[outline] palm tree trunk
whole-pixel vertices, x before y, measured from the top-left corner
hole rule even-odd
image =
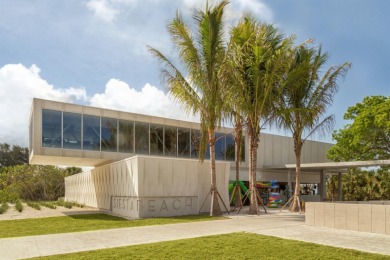
[[[213,130],[209,130],[209,135],[210,153],[211,173],[211,203],[210,216],[221,216],[222,214],[218,199],[218,192],[216,183],[216,172],[215,151],[215,141],[214,132]]]
[[[256,196],[256,175],[257,153],[257,147],[258,145],[256,136],[252,128],[248,127],[250,146],[250,160],[249,179],[250,201],[249,214],[257,214],[258,212],[258,204]]]
[[[293,197],[294,195],[292,206],[290,207],[290,211],[295,212],[299,211],[299,204],[300,186],[300,179],[301,157],[301,153],[300,149],[297,149],[296,152],[296,177],[294,194]]]
[[[236,195],[235,202],[235,207],[242,207],[241,192],[241,188],[238,182],[239,180],[239,167],[241,156],[241,152],[240,154],[241,149],[241,145],[242,127],[240,123],[241,122],[236,122],[235,133],[235,138],[234,136],[235,144],[235,157],[236,177],[236,182],[235,197]]]

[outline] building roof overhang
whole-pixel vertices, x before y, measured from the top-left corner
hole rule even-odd
[[[317,171],[319,172],[324,171],[334,173],[346,172],[350,168],[373,167],[383,166],[390,165],[390,159],[386,160],[379,160],[363,161],[341,162],[336,162],[314,163],[301,163],[301,171]],[[296,168],[296,164],[287,164],[280,166],[264,166],[264,169],[275,170],[279,170],[294,169]]]

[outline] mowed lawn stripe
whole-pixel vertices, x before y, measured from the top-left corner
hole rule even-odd
[[[39,259],[140,259],[322,259],[365,259],[390,259],[390,256],[368,253],[355,250],[339,248],[311,243],[249,233],[240,232],[227,234],[163,242],[98,250],[53,256],[45,257]]]
[[[145,226],[181,223],[217,220],[226,219],[223,217],[211,217],[207,215],[182,216],[178,217],[156,218],[140,219],[130,220],[105,214],[83,214],[81,215],[72,215],[60,217],[37,218],[14,220],[4,220],[0,221],[0,238],[28,236],[50,234],[66,233],[107,229]]]

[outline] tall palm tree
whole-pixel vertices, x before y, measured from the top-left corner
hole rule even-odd
[[[261,120],[269,117],[272,113],[272,104],[277,94],[279,86],[285,72],[286,65],[288,61],[285,50],[289,49],[293,40],[292,38],[284,38],[273,25],[258,23],[254,18],[249,15],[245,15],[231,31],[231,47],[229,55],[233,55],[236,69],[232,73],[235,79],[236,88],[240,109],[245,117],[247,132],[249,139],[249,177],[250,203],[249,214],[257,214],[258,206],[256,183],[257,150],[259,143]]]
[[[244,125],[244,120],[243,116],[240,112],[239,103],[236,98],[237,98],[237,93],[234,89],[232,86],[230,94],[234,95],[228,95],[226,100],[229,101],[225,103],[224,114],[227,120],[233,123],[234,133],[234,147],[235,169],[235,185],[232,192],[231,197],[231,201],[235,200],[235,208],[242,208],[243,204],[241,194],[241,188],[239,184],[239,180],[240,172],[239,167],[241,162],[242,154],[243,129]],[[230,70],[225,66],[225,73],[229,73]],[[230,82],[225,84],[232,84],[234,87],[234,83]]]
[[[219,195],[216,184],[215,145],[215,129],[220,123],[222,116],[222,109],[225,91],[220,79],[221,70],[225,55],[226,45],[224,41],[223,18],[224,8],[228,3],[228,1],[223,1],[211,8],[206,3],[206,11],[196,10],[194,15],[195,31],[193,34],[178,12],[176,16],[169,24],[168,29],[172,40],[178,52],[179,59],[185,70],[183,72],[158,50],[151,48],[149,49],[155,57],[164,64],[165,69],[163,70],[162,75],[167,85],[168,90],[170,94],[184,105],[188,112],[199,113],[201,121],[201,133],[200,158],[203,162],[207,142],[209,143],[210,151],[211,177],[211,206],[210,215],[214,216],[222,214],[218,200]]]
[[[294,195],[290,210],[295,211],[299,211],[299,201],[301,162],[301,154],[304,143],[309,137],[316,133],[323,134],[330,131],[333,127],[334,123],[334,115],[330,115],[326,116],[327,108],[332,104],[333,98],[338,89],[339,78],[344,78],[351,65],[350,63],[345,63],[339,66],[331,66],[321,78],[320,74],[328,58],[328,53],[322,53],[320,48],[309,47],[306,45],[302,45],[294,50],[294,58],[283,86],[283,93],[278,100],[277,106],[278,116],[275,121],[278,126],[291,131],[293,138],[296,163],[296,178]]]
[[[234,43],[231,38],[228,46],[224,64],[223,72],[221,76],[222,81],[225,86],[231,86],[228,88],[229,92],[226,96],[226,101],[223,108],[224,116],[225,120],[229,123],[233,124],[234,132],[234,146],[235,170],[236,174],[235,179],[236,182],[231,195],[231,201],[235,200],[235,207],[241,209],[243,205],[242,202],[241,192],[241,188],[239,184],[239,180],[240,172],[239,167],[241,160],[242,156],[242,152],[243,130],[245,123],[245,119],[243,114],[241,110],[239,98],[243,98],[239,96],[238,87],[235,80],[236,66],[234,48]]]

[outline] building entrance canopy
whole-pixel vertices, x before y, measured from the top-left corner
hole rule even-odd
[[[312,172],[319,171],[317,172],[325,171],[329,173],[335,173],[346,172],[348,168],[372,167],[373,167],[390,165],[390,159],[386,160],[379,160],[363,161],[341,162],[336,162],[314,163],[307,163],[301,164],[301,171],[308,171]],[[272,170],[295,169],[297,164],[286,164],[283,166],[264,166],[264,168]]]

